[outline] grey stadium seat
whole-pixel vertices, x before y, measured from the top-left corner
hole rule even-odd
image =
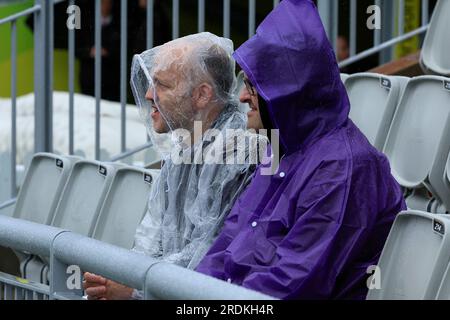
[[[437,295],[437,299],[442,300],[450,300],[450,263],[448,263],[446,269],[442,282],[441,282],[439,290]]]
[[[42,224],[50,224],[52,220],[59,200],[62,192],[73,166],[81,158],[69,156],[64,156],[46,153],[39,153],[34,155],[26,172],[24,180],[20,189],[14,210],[13,217],[30,221]],[[14,251],[19,260],[22,277],[26,277],[30,280],[41,281],[41,266],[40,259],[26,253]]]
[[[381,288],[369,290],[367,299],[374,300],[403,300],[412,299],[416,300],[429,299],[435,299],[442,281],[450,256],[450,234],[446,232],[450,229],[450,221],[447,216],[415,211],[401,212],[396,219],[389,235],[378,264],[381,281]]]
[[[440,75],[450,77],[450,61],[449,57],[450,47],[450,1],[446,0],[439,0],[436,6],[426,35],[421,53],[421,63],[423,70],[427,73]]]
[[[27,170],[24,181],[20,189],[13,215],[14,218],[22,219],[43,224],[50,224],[54,214],[59,198],[73,166],[80,158],[74,157],[68,157],[45,153],[37,153],[33,158]]]
[[[447,78],[432,76],[415,77],[409,81],[394,118],[384,150],[390,161],[393,175],[402,186],[411,189],[420,188],[424,186],[436,196],[441,197],[445,195],[444,175],[445,165],[450,147],[450,90],[444,89]]]
[[[69,177],[58,204],[52,224],[53,226],[65,229],[87,236],[91,236],[101,207],[108,191],[117,169],[121,167],[120,165],[95,161],[82,160],[75,164]]]
[[[345,73],[342,73],[340,74],[341,80],[345,85],[346,80],[350,77],[350,75]]]
[[[148,170],[129,167],[125,167],[117,170],[100,212],[93,235],[95,239],[128,249],[132,248],[135,232],[147,209],[149,194],[153,183],[159,174],[159,170]]]
[[[389,77],[372,73],[352,74],[345,82],[351,105],[350,113],[350,117],[358,127],[366,136],[371,144],[379,150],[382,150],[401,94],[403,82],[394,77]]]

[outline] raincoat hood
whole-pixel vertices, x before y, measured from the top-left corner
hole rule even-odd
[[[218,238],[195,270],[205,274],[282,299],[364,299],[367,293],[368,267],[376,265],[396,214],[406,208],[401,189],[391,174],[388,159],[375,149],[348,117],[349,103],[331,47],[327,40],[317,10],[310,0],[283,0],[258,29],[257,34],[235,52],[235,57],[260,95],[268,104],[267,108],[274,126],[280,130],[280,142],[286,154],[280,160],[277,173],[271,176],[261,174],[264,165],[259,166],[250,184],[235,203]]]
[[[280,130],[280,142],[287,154],[297,151],[317,138],[344,124],[347,120],[349,112],[349,100],[340,77],[340,73],[333,50],[329,42],[316,8],[311,0],[284,0],[271,12],[258,28],[255,36],[245,43],[234,53],[234,57],[258,92],[267,103],[270,115],[275,128]]]

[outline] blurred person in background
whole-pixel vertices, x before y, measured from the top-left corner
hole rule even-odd
[[[102,34],[101,49],[101,64],[102,68],[101,77],[101,98],[106,100],[115,101],[120,101],[120,61],[120,19],[116,13],[114,0],[101,0],[101,30]],[[89,1],[83,4],[83,9],[82,28],[78,32],[76,51],[76,55],[80,62],[80,69],[79,78],[82,93],[91,96],[95,96],[95,58],[96,54],[95,39],[95,1]]]

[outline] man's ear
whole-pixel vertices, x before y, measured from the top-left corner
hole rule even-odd
[[[193,96],[194,104],[197,109],[203,109],[207,107],[210,103],[212,100],[214,96],[214,91],[213,87],[209,84],[204,82],[195,88],[193,92]]]

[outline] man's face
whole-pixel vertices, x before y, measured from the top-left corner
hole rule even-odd
[[[257,92],[255,88],[251,84],[248,79],[246,75],[244,75],[244,81],[245,85],[240,94],[240,102],[248,104],[251,110],[247,113],[248,118],[247,127],[249,129],[253,129],[257,131],[264,128],[261,118],[259,110],[259,106]]]
[[[109,16],[112,12],[113,5],[113,1],[111,0],[102,0],[101,3],[101,12],[103,17],[105,17]]]
[[[348,41],[343,37],[342,36],[338,38],[337,43],[337,58],[339,62],[344,60],[348,59],[350,54],[349,53]]]
[[[148,8],[147,7],[147,0],[139,0],[138,3],[139,8],[144,9]]]
[[[169,67],[162,69],[158,69],[158,63],[156,62],[155,72],[153,74],[153,86],[150,86],[146,94],[146,99],[152,103],[152,112],[151,116],[153,121],[153,127],[156,133],[165,133],[180,128],[189,129],[194,117],[192,105],[188,90],[188,86],[183,76],[182,64],[176,59]]]

